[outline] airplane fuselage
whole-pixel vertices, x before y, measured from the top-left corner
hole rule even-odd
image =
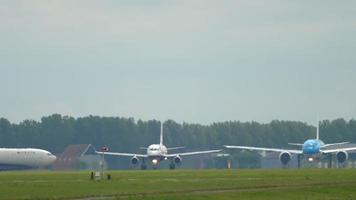
[[[15,169],[41,168],[49,165],[55,161],[56,160],[56,156],[45,150],[40,149],[24,148],[0,148],[0,170]]]
[[[320,149],[324,144],[321,140],[313,139],[309,139],[304,142],[302,146],[302,150],[303,154],[308,155],[313,155],[318,154],[320,153]]]
[[[151,145],[147,148],[147,155],[150,157],[164,156],[165,155],[168,153],[167,147],[165,145],[153,144]]]
[[[149,159],[152,163],[154,165],[158,165],[161,160],[165,159],[165,155],[167,155],[168,151],[166,146],[158,144],[151,144],[147,149],[147,155]]]

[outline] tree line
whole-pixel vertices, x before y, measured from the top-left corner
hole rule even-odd
[[[159,142],[160,121],[156,120],[143,121],[130,118],[90,116],[77,118],[67,116],[63,116],[59,114],[53,114],[53,115],[42,117],[41,121],[25,120],[19,123],[12,123],[8,120],[4,118],[0,118],[0,147],[25,147],[42,148],[50,151],[54,153],[60,153],[70,144],[93,144],[97,149],[103,146],[108,146],[112,151],[137,152],[139,147],[146,147],[150,144]],[[303,122],[274,120],[268,123],[230,121],[214,123],[209,125],[205,125],[186,123],[178,123],[172,120],[164,121],[164,143],[168,146],[184,146],[188,149],[194,150],[203,149],[214,149],[219,148],[225,144],[262,146],[267,147],[287,147],[288,142],[302,143],[309,138],[315,138],[316,127]],[[356,142],[356,120],[334,119],[336,120],[324,120],[320,122],[320,136],[323,141],[327,143],[347,141]]]

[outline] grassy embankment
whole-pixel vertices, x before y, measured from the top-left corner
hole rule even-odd
[[[92,181],[90,179],[89,172],[50,172],[38,171],[16,172],[0,172],[0,200],[23,199],[64,199],[107,196],[116,199],[168,199],[172,200],[177,199],[219,199],[223,200],[232,199],[349,199],[356,199],[356,170],[352,169],[304,169],[300,170],[180,170],[170,171],[166,170],[148,171],[111,171],[112,180]]]

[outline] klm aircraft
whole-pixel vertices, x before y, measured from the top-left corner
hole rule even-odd
[[[298,167],[300,167],[300,160],[304,158],[308,161],[311,162],[317,159],[321,158],[321,156],[328,156],[330,160],[329,161],[329,167],[331,167],[331,161],[332,155],[336,155],[337,161],[340,163],[344,163],[348,158],[348,151],[355,151],[356,147],[339,148],[339,146],[350,142],[346,142],[326,144],[319,139],[319,125],[317,125],[316,139],[310,139],[306,140],[303,144],[295,143],[288,143],[288,144],[301,147],[301,150],[287,149],[268,148],[260,147],[244,146],[240,146],[224,145],[225,148],[230,149],[234,149],[249,150],[267,152],[279,152],[279,159],[283,165],[287,165],[291,159],[292,155],[298,155]]]

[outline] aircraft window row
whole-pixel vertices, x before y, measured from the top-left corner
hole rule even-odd
[[[317,146],[317,144],[315,143],[311,143],[307,144],[307,146]]]
[[[36,154],[36,152],[17,152],[17,154],[28,154],[26,155],[31,154]]]
[[[73,159],[71,158],[58,158],[59,161],[71,161]]]

